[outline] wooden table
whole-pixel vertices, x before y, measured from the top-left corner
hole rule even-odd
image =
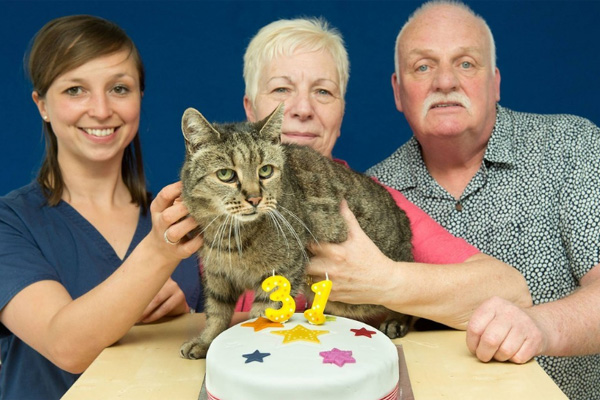
[[[136,326],[116,344],[104,350],[100,355],[65,395],[62,400],[155,399],[197,400],[205,371],[205,360],[186,360],[179,356],[179,347],[186,340],[196,335],[204,325],[204,314],[189,314],[160,323]],[[537,363],[532,362],[522,365],[495,362],[481,363],[467,351],[464,331],[434,331],[429,332],[411,332],[405,338],[393,340],[403,347],[414,398],[418,400],[427,399],[541,399],[545,400],[562,399],[566,397]]]

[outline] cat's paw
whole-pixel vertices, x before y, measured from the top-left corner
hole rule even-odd
[[[195,338],[188,341],[183,344],[180,348],[180,354],[183,358],[192,359],[197,360],[195,359],[200,359],[205,358],[208,350],[209,345],[204,343],[199,338]]]
[[[381,323],[380,327],[379,329],[387,335],[391,339],[399,338],[404,336],[408,333],[410,326],[410,322],[411,320],[408,316],[407,318],[393,319],[389,319]]]

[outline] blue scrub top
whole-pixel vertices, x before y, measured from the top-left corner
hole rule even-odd
[[[61,283],[74,299],[86,293],[109,277],[123,262],[100,233],[68,203],[61,201],[57,206],[49,207],[38,183],[34,182],[0,198],[0,310],[17,294],[31,283],[43,280],[55,280]],[[11,333],[4,325],[0,324],[0,355],[2,363],[0,370],[0,400],[13,399],[58,399],[66,392],[79,376],[61,370]],[[179,264],[172,276],[184,292],[190,308],[203,311],[203,300],[197,256],[192,256]],[[126,257],[151,230],[151,217],[149,212],[145,215],[140,214],[138,225]]]

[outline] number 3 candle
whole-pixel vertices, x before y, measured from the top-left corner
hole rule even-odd
[[[326,280],[315,283],[311,286],[311,289],[315,294],[312,307],[304,312],[304,315],[308,322],[315,325],[320,325],[324,323],[325,319],[324,312],[325,306],[329,296],[331,289],[332,283],[326,274]]]
[[[275,288],[278,289],[271,293],[269,298],[273,301],[278,301],[282,302],[282,307],[279,309],[267,308],[265,311],[266,318],[274,322],[285,322],[289,320],[294,313],[296,308],[294,299],[290,295],[291,284],[284,276],[274,275],[264,280],[262,284],[262,288],[265,292],[269,292]]]

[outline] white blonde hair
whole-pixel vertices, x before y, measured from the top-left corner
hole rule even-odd
[[[492,32],[484,18],[477,14],[467,5],[461,1],[453,0],[432,0],[423,4],[412,13],[401,29],[396,39],[394,53],[394,57],[395,71],[397,80],[400,80],[399,67],[399,46],[401,37],[408,26],[414,19],[429,10],[436,7],[445,5],[452,6],[467,12],[482,24],[487,35],[490,46],[491,64],[492,73],[496,68],[496,50],[495,43]]]
[[[329,27],[327,21],[322,18],[299,18],[290,20],[284,19],[273,22],[261,28],[251,40],[244,55],[244,62],[243,75],[245,83],[245,94],[253,104],[258,93],[258,84],[263,68],[275,58],[282,55],[288,56],[293,54],[298,49],[309,51],[328,51],[334,60],[338,74],[340,87],[340,94],[343,100],[349,77],[349,60],[342,36],[337,29]]]

